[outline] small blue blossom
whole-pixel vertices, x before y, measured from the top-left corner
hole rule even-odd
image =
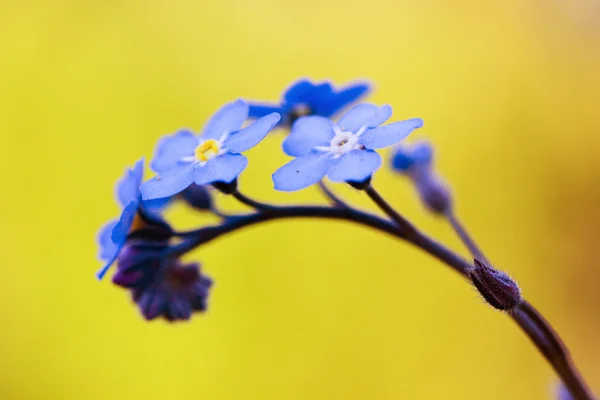
[[[98,242],[100,246],[99,258],[105,262],[105,266],[96,273],[97,279],[102,279],[117,257],[129,234],[133,230],[142,226],[143,222],[138,212],[141,207],[150,215],[155,214],[167,204],[168,198],[155,201],[142,202],[140,187],[143,177],[144,159],[137,161],[133,168],[127,170],[122,178],[117,185],[116,192],[118,201],[122,208],[121,214],[118,220],[109,221],[100,231],[98,237]]]
[[[367,94],[370,90],[370,85],[363,83],[356,83],[338,89],[334,88],[330,82],[324,82],[316,84],[304,79],[296,82],[287,89],[283,95],[281,104],[264,104],[250,103],[249,116],[252,118],[259,118],[273,112],[276,112],[282,115],[281,124],[290,126],[299,118],[303,116],[314,115],[325,117],[331,117]]]
[[[384,126],[379,126],[390,118],[392,111],[390,106],[379,107],[371,104],[360,104],[341,117],[337,125],[325,117],[315,116],[302,117],[294,125],[290,134],[283,143],[285,153],[296,158],[276,171],[272,176],[276,191],[295,191],[317,183],[326,175],[333,181],[342,182],[364,182],[380,167],[381,157],[373,149],[382,148],[395,144],[423,125],[423,121],[417,118],[388,124]]]
[[[433,147],[429,142],[421,141],[423,142],[418,142],[411,146],[407,145],[399,146],[395,149],[392,158],[392,168],[398,172],[405,173],[415,166],[428,168],[431,166],[433,159]]]
[[[248,105],[241,99],[223,106],[209,121],[200,137],[195,136],[191,131],[183,130],[164,138],[159,142],[151,166],[159,175],[143,184],[141,188],[142,195],[144,200],[157,199],[174,195],[189,187],[194,182],[198,185],[204,185],[218,182],[232,183],[246,167],[248,162],[246,157],[240,154],[258,144],[279,121],[281,117],[278,113],[272,113],[256,121],[247,127],[240,129],[248,116]]]

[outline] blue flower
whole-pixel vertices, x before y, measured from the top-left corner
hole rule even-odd
[[[418,118],[387,124],[389,125],[379,126],[390,118],[392,111],[390,106],[377,107],[371,104],[362,104],[355,107],[343,116],[336,124],[325,118],[317,116],[302,117],[294,125],[290,134],[283,143],[283,148],[286,154],[297,157],[274,173],[273,178],[275,189],[283,191],[295,191],[317,183],[326,175],[333,181],[362,182],[368,179],[381,164],[381,158],[373,149],[386,147],[396,143],[408,136],[413,130],[422,126],[424,122]]]
[[[143,184],[141,188],[142,195],[144,200],[163,198],[174,195],[184,190],[194,182],[198,185],[204,185],[219,182],[232,183],[246,167],[248,162],[246,157],[240,154],[258,144],[279,121],[281,117],[276,113],[272,113],[256,121],[250,125],[240,130],[242,125],[248,117],[248,105],[240,99],[222,107],[209,121],[200,137],[187,130],[183,130],[164,138],[159,142],[151,166],[159,175]]]
[[[122,207],[122,211],[118,220],[111,221],[104,226],[99,233],[98,240],[100,247],[99,258],[106,263],[103,268],[98,271],[96,275],[98,279],[102,279],[117,257],[130,232],[143,227],[144,223],[143,219],[138,211],[143,208],[148,218],[156,213],[165,206],[169,199],[168,198],[155,201],[146,202],[142,202],[140,188],[143,177],[144,159],[137,161],[133,168],[126,171],[122,179],[118,182],[116,192],[119,203]]]
[[[250,103],[249,115],[252,119],[262,117],[272,112],[276,112],[282,115],[281,123],[290,126],[299,118],[303,116],[314,115],[325,117],[331,117],[362,97],[366,95],[370,90],[370,85],[363,83],[352,84],[336,90],[329,81],[316,84],[304,79],[296,82],[285,91],[282,99],[281,104],[262,104]]]
[[[405,173],[416,167],[424,167],[428,168],[431,166],[433,159],[433,146],[428,142],[422,141],[424,142],[418,142],[411,146],[398,146],[395,150],[392,157],[392,168],[398,172]]]

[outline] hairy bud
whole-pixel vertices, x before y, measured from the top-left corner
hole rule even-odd
[[[504,272],[497,270],[490,266],[485,265],[481,260],[474,259],[474,268],[468,272],[470,278],[473,284],[477,289],[485,300],[493,307],[500,310],[508,311],[512,310],[519,305],[522,299],[520,288],[514,280]]]

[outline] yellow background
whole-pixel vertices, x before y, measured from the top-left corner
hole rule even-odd
[[[277,100],[283,87],[302,76],[344,83],[356,78],[369,78],[377,86],[371,101],[393,105],[396,118],[422,117],[426,125],[412,136],[432,138],[439,152],[437,167],[454,188],[460,215],[495,262],[518,279],[526,296],[556,325],[591,384],[600,392],[600,277],[597,254],[600,192],[600,20],[596,1],[399,1],[247,0],[201,1],[33,1],[0,0],[0,163],[2,194],[0,201],[0,245],[3,253],[0,280],[0,398],[5,399],[484,399],[548,399],[556,381],[553,372],[510,319],[484,305],[473,289],[447,268],[409,246],[367,230],[338,222],[296,221],[257,226],[211,243],[193,254],[215,280],[208,313],[183,324],[145,323],[125,292],[105,281],[98,284],[95,235],[100,226],[119,212],[113,197],[113,182],[140,156],[150,157],[157,139],[182,127],[199,128],[218,107],[238,97]],[[281,203],[323,201],[313,188],[295,194],[273,193],[269,174],[287,160],[280,150],[281,135],[274,135],[249,153],[251,163],[240,184],[248,195]],[[374,179],[379,190],[423,229],[467,255],[444,222],[425,213],[408,183],[383,170]],[[192,226],[207,219],[176,209],[172,214],[177,226]],[[336,188],[357,206],[372,207],[358,192]],[[218,198],[227,210],[242,210],[228,199]]]

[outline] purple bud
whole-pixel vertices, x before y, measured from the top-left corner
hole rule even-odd
[[[516,282],[505,273],[484,264],[481,260],[475,259],[473,269],[468,271],[469,277],[484,299],[493,307],[500,310],[510,311],[519,305],[522,299],[520,289]]]
[[[155,276],[153,282],[146,286],[133,289],[132,294],[133,299],[137,304],[143,316],[148,320],[163,317],[170,322],[181,320],[188,320],[194,312],[204,312],[207,307],[207,300],[212,283],[211,279],[202,274],[198,264],[182,264],[178,259],[170,259],[170,264],[160,270]]]
[[[452,207],[452,196],[450,191],[446,185],[439,178],[429,171],[428,171],[417,177],[413,177],[415,185],[421,199],[425,206],[435,213],[444,214],[450,211]]]
[[[167,248],[166,243],[138,241],[135,240],[128,243],[121,252],[117,260],[117,271],[112,279],[113,283],[124,288],[133,288],[144,287],[153,281],[163,262],[164,253]]]
[[[181,193],[181,197],[191,206],[199,210],[212,210],[213,206],[212,198],[208,188],[203,185],[198,185],[193,183]]]

